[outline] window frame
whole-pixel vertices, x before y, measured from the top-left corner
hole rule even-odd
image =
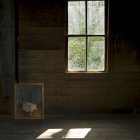
[[[66,0],[66,17],[65,26],[66,24],[65,29],[65,72],[68,73],[104,73],[108,72],[108,51],[109,37],[108,39],[109,33],[109,3],[108,5],[109,1],[110,0]],[[85,37],[86,39],[86,62],[87,60],[87,55],[88,41],[88,37],[99,37],[97,36],[104,37],[105,39],[105,44],[104,48],[105,46],[104,59],[105,57],[104,62],[104,70],[102,71],[88,71],[87,68],[87,61],[86,64],[86,70],[84,71],[69,71],[68,68],[68,38],[71,37]],[[87,21],[87,2],[89,1],[104,1],[105,4],[104,9],[104,26],[105,32],[104,30],[104,35],[98,35],[88,34]],[[71,1],[85,1],[85,34],[68,34],[68,2]]]

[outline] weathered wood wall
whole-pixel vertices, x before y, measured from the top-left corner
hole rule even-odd
[[[139,96],[140,89],[138,81],[140,77],[140,73],[138,73],[138,69],[126,68],[129,62],[122,61],[121,63],[113,61],[113,68],[115,69],[112,73],[96,74],[66,74],[64,71],[64,50],[19,50],[19,76],[20,82],[43,82],[45,85],[45,111],[49,113],[124,113],[122,112],[129,113],[132,108],[138,107],[139,101]],[[116,69],[119,65],[121,69]],[[113,56],[118,58],[117,55]],[[130,65],[132,63],[130,60]],[[128,55],[131,57],[131,54]]]
[[[139,84],[140,76],[140,52],[137,46],[136,42],[136,38],[132,36],[133,31],[131,28],[128,32],[129,26],[127,22],[130,16],[125,16],[126,12],[128,14],[129,7],[125,7],[127,11],[123,12],[123,7],[127,5],[124,3],[119,4],[119,2],[110,1],[110,28],[109,65],[111,69],[109,73],[79,74],[65,73],[64,69],[65,63],[64,53],[65,17],[65,5],[64,0],[46,1],[31,1],[20,0],[19,5],[19,82],[43,82],[45,85],[45,112],[50,113],[131,113],[132,109],[140,107],[139,98],[140,100],[140,82]],[[133,23],[133,29],[137,29],[136,28]],[[118,9],[117,5],[120,11],[116,10]],[[134,20],[134,17],[131,19]]]
[[[71,74],[65,73],[64,68],[64,54],[65,16],[65,9],[64,0],[46,1],[28,1],[20,0],[19,7],[19,78],[20,82],[43,82],[45,85],[45,112],[52,113],[130,113],[133,108],[140,108],[139,98],[140,100],[140,86],[139,82],[140,78],[140,53],[136,43],[135,44],[137,37],[132,37],[133,30],[129,28],[127,21],[129,20],[129,16],[124,14],[130,14],[128,6],[125,12],[123,12],[123,6],[127,5],[124,3],[120,3],[123,5],[119,5],[119,2],[110,2],[110,46],[109,52],[111,57],[109,63],[110,69],[111,69],[109,73],[92,74]],[[136,16],[132,16],[134,17],[130,20],[134,20]],[[134,30],[137,28],[133,26]],[[118,6],[120,11],[118,11]],[[129,23],[133,23],[132,21]]]
[[[36,1],[32,0],[27,1],[25,0],[20,0],[19,3],[19,48],[22,49],[43,50],[41,49],[50,50],[63,50],[64,48],[64,33],[65,29],[64,25],[65,17],[65,5],[64,0],[52,0],[54,1],[48,0],[39,0],[41,1],[34,0]]]
[[[10,100],[6,98],[13,97],[14,90],[15,76],[15,29],[14,6],[14,0],[0,0],[0,74],[1,72],[0,77],[0,114],[6,114],[10,112]]]
[[[133,108],[140,108],[140,62],[139,31],[138,4],[127,1],[127,3],[120,0],[114,1],[115,0],[110,0],[110,31],[109,38],[110,36],[109,47],[109,73],[79,74],[65,73],[64,69],[65,55],[64,49],[65,45],[65,0],[19,0],[19,60],[18,64],[19,76],[19,82],[43,82],[45,85],[45,113],[131,113]]]

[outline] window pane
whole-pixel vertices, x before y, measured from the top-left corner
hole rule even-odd
[[[104,35],[105,30],[104,27],[104,13],[105,15],[104,10],[104,1],[88,1],[88,13],[87,18],[88,34],[103,35]]]
[[[105,38],[103,37],[88,37],[88,43],[87,62],[88,60],[87,65],[87,70],[90,71],[102,71],[104,70],[105,54]]]
[[[69,37],[68,40],[68,70],[71,71],[85,71],[86,67],[85,69],[86,65],[86,38],[84,37]]]
[[[85,32],[85,2],[83,1],[80,2],[76,1],[69,1],[68,4],[68,34],[84,34]]]

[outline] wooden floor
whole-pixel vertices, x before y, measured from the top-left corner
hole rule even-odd
[[[140,140],[140,118],[124,118],[126,117],[120,118],[115,118],[111,119],[107,118],[86,118],[60,118],[56,118],[52,117],[54,118],[48,118],[43,121],[19,121],[17,122],[9,120],[0,121],[0,140],[33,140],[42,139],[63,140],[67,139],[72,140]]]

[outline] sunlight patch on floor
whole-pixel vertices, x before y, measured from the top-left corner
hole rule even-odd
[[[67,133],[63,138],[79,138],[77,139],[81,138],[85,138],[87,134],[91,131],[91,128],[76,128],[74,129],[70,129]]]
[[[49,139],[56,138],[69,139],[73,138],[78,139],[82,139],[86,137],[87,135],[91,130],[91,128],[74,128],[66,130],[65,130],[61,128],[62,129],[49,129],[44,132],[39,136],[35,139]],[[58,134],[61,133],[63,134]]]
[[[36,138],[39,139],[43,139],[50,138],[48,139],[53,138],[53,134],[54,135],[64,130],[62,129],[49,129],[47,130],[38,137]]]

